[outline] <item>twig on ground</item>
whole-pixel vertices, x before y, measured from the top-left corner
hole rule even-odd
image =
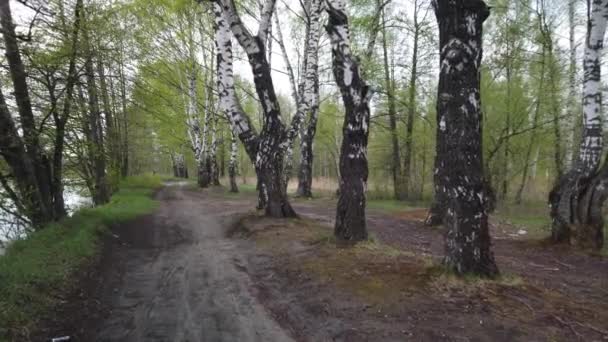
[[[553,318],[561,324],[567,327],[577,336],[579,340],[583,340],[583,336],[575,330],[571,323],[567,322],[558,316],[556,315],[552,315]]]

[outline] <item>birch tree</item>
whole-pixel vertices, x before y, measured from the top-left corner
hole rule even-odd
[[[489,9],[482,0],[436,0],[432,3],[437,18],[440,40],[440,70],[437,101],[438,127],[444,136],[444,154],[440,155],[441,162],[438,166],[446,169],[441,172],[447,198],[447,207],[444,222],[446,227],[444,264],[458,274],[472,273],[491,277],[497,275],[498,271],[490,246],[490,237],[488,227],[488,216],[485,205],[486,197],[484,182],[483,157],[481,137],[482,129],[482,120],[480,90],[480,67],[482,56],[482,24],[490,14]]]
[[[371,93],[369,87],[362,78],[358,59],[352,54],[348,20],[345,10],[346,4],[345,0],[328,0],[326,8],[329,18],[326,29],[331,41],[332,49],[332,67],[335,80],[340,90],[345,110],[345,116],[342,130],[343,138],[340,153],[340,160],[339,167],[340,171],[339,194],[336,212],[336,221],[334,231],[335,236],[340,240],[347,241],[358,241],[367,239],[368,235],[366,224],[365,208],[366,204],[366,192],[368,172],[367,149],[370,117],[369,100]]]
[[[572,167],[556,184],[549,195],[549,203],[551,208],[552,228],[552,239],[556,242],[570,242],[582,248],[602,249],[603,245],[603,227],[602,206],[608,194],[608,163],[600,167],[603,148],[601,69],[601,58],[603,50],[603,44],[608,18],[608,0],[597,0],[590,3],[583,67],[584,72],[582,101],[583,111],[582,133],[578,156]]]
[[[306,123],[301,131],[300,148],[300,164],[298,172],[298,183],[297,196],[312,198],[313,144],[316,131],[319,112],[319,90],[318,61],[319,43],[321,27],[321,14],[323,10],[324,2],[321,0],[310,0],[306,17],[306,29],[305,52],[302,71],[303,75],[303,81],[300,87],[297,99],[297,115],[306,118]],[[295,135],[289,145],[291,149]]]
[[[270,73],[265,44],[275,4],[275,0],[269,0],[265,2],[257,35],[251,34],[240,19],[232,0],[217,0],[214,4],[214,9],[216,28],[216,37],[218,80],[218,90],[220,97],[220,109],[225,113],[255,166],[259,188],[260,198],[267,201],[264,204],[266,215],[274,217],[292,217],[296,215],[288,200],[283,184],[284,177],[283,173],[285,152],[287,143],[297,132],[302,120],[301,116],[295,115],[288,130],[282,122],[280,108]],[[248,116],[244,113],[236,98],[232,65],[231,32],[237,40],[247,55],[253,73],[256,92],[261,104],[264,117],[262,129],[259,135],[255,132]]]

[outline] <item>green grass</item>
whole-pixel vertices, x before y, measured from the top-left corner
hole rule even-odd
[[[9,246],[4,256],[0,257],[0,340],[6,339],[21,340],[34,328],[37,320],[49,314],[49,310],[59,302],[59,298],[73,288],[77,277],[76,273],[94,259],[98,255],[101,239],[111,225],[130,220],[154,210],[158,203],[151,198],[153,191],[161,185],[160,177],[148,175],[129,177],[121,182],[120,190],[112,196],[110,203],[99,207],[82,209],[72,216],[29,235],[27,239],[16,241]]]
[[[412,203],[404,201],[392,200],[388,200],[372,199],[367,201],[367,207],[371,209],[378,209],[392,212],[397,211],[426,207],[429,204],[421,203]]]
[[[499,206],[493,216],[500,221],[509,223],[527,230],[530,235],[535,237],[545,236],[550,229],[551,223],[548,211],[547,204],[540,202],[530,202],[520,205],[511,205],[513,204]]]
[[[244,195],[251,196],[252,194],[256,194],[257,195],[256,185],[254,184],[238,184],[238,188],[239,192],[238,193],[234,193],[229,191],[229,185],[227,182],[226,184],[222,183],[224,186],[223,191],[222,189],[221,195],[226,197],[231,198],[239,197]],[[196,188],[199,189],[201,188]]]

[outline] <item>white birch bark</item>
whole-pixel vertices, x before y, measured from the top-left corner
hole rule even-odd
[[[340,175],[339,196],[336,213],[336,221],[334,231],[335,236],[341,240],[358,241],[367,239],[366,218],[365,213],[367,180],[368,176],[367,146],[369,130],[370,111],[368,102],[370,94],[369,87],[362,78],[358,60],[352,53],[350,46],[350,37],[348,20],[345,12],[346,2],[342,0],[327,0],[326,10],[329,16],[329,22],[326,29],[331,41],[332,49],[332,63],[334,78],[340,90],[345,109],[345,116],[342,131],[343,138],[340,155]]]
[[[219,97],[219,108],[227,117],[234,132],[243,143],[250,158],[254,160],[257,153],[257,135],[249,119],[244,113],[237,98],[234,86],[233,63],[233,56],[231,39],[232,35],[226,13],[222,10],[222,6],[218,2],[214,2],[213,6],[216,27],[215,34],[215,39],[217,58],[217,85]]]
[[[583,83],[583,96],[582,107],[583,111],[582,134],[579,150],[579,154],[574,166],[557,184],[549,194],[552,222],[552,241],[557,242],[571,242],[583,248],[601,249],[603,245],[603,223],[602,206],[608,195],[608,163],[600,169],[600,165],[603,148],[601,73],[601,57],[603,50],[603,43],[608,20],[608,0],[594,0],[591,5],[583,65],[584,76]]]
[[[304,58],[305,64],[303,68],[304,76],[302,86],[298,93],[297,111],[287,135],[288,144],[292,144],[306,115],[310,113],[316,115],[316,111],[310,111],[318,106],[318,55],[321,23],[320,19],[323,8],[323,2],[320,0],[310,0],[310,4],[307,28],[307,34],[305,46],[305,56]]]
[[[238,192],[238,187],[236,183],[236,179],[238,166],[237,161],[238,147],[237,143],[236,136],[232,130],[230,130],[231,136],[231,143],[230,156],[228,168],[230,188],[230,192]]]
[[[595,1],[592,4],[591,16],[589,22],[589,31],[585,47],[585,51],[583,67],[584,72],[583,89],[583,135],[580,147],[578,162],[578,169],[585,174],[589,174],[597,169],[599,165],[603,146],[602,131],[602,112],[601,107],[602,103],[601,90],[601,56],[603,49],[603,44],[608,18],[608,0]]]

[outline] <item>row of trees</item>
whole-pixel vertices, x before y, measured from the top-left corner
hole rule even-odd
[[[487,187],[484,180],[481,138],[480,70],[482,51],[482,25],[489,14],[489,9],[483,1],[470,2],[457,4],[451,1],[436,1],[433,5],[440,28],[441,67],[437,110],[438,116],[438,151],[436,159],[436,175],[441,175],[441,195],[436,197],[446,206],[442,209],[447,231],[445,264],[459,273],[474,273],[490,276],[496,275],[498,271],[491,251],[487,220]],[[303,118],[308,113],[298,109],[288,130],[282,123],[279,104],[275,93],[266,51],[274,1],[270,0],[263,5],[258,33],[254,36],[244,26],[232,0],[218,0],[214,4],[220,110],[225,112],[256,168],[259,195],[267,215],[275,217],[290,217],[295,215],[286,196],[283,171],[285,151],[289,148]],[[370,120],[370,88],[362,78],[359,62],[352,54],[347,16],[344,10],[345,2],[335,1],[324,4],[329,17],[327,28],[332,48],[332,67],[335,80],[341,93],[345,111],[339,167],[340,173],[335,228],[336,238],[341,241],[358,241],[367,239],[365,207],[368,172],[367,150]],[[231,32],[246,53],[254,76],[254,82],[264,115],[262,133],[256,133],[247,114],[242,110],[236,96],[232,66]],[[317,25],[308,25],[307,30],[307,42],[317,42],[311,31]],[[309,77],[307,73],[303,80],[305,98],[307,81],[316,81],[316,77]],[[313,13],[318,6],[312,2],[305,9],[306,13]],[[296,87],[291,76],[295,97],[298,102]],[[305,59],[310,62],[309,47]],[[394,114],[390,121],[395,129]],[[389,104],[389,113],[395,111]]]
[[[3,158],[0,164],[0,177],[3,195],[10,199],[10,203],[2,201],[2,209],[23,224],[39,228],[66,215],[64,188],[66,184],[81,181],[88,189],[95,204],[105,204],[118,184],[118,176],[128,174],[128,147],[127,103],[125,50],[122,35],[105,36],[100,31],[119,31],[121,27],[111,27],[104,23],[112,11],[102,6],[78,0],[70,4],[63,1],[38,3],[24,2],[19,7],[19,12],[30,14],[19,17],[28,20],[27,31],[17,31],[9,0],[0,3],[0,13],[5,61],[9,77],[4,76],[0,96],[0,152]]]
[[[484,1],[416,0],[404,11],[390,1],[361,1],[349,8],[350,22],[343,1],[305,0],[299,9],[285,8],[294,19],[286,32],[274,0],[259,4],[257,14],[232,0],[203,1],[131,1],[123,3],[74,1],[22,2],[21,29],[16,31],[9,1],[2,2],[1,22],[8,76],[0,94],[0,151],[3,157],[0,167],[4,211],[37,228],[66,215],[62,188],[76,182],[87,186],[96,205],[105,203],[123,175],[146,171],[161,172],[187,178],[189,165],[194,165],[199,186],[218,185],[227,168],[231,191],[237,191],[237,175],[256,174],[259,207],[272,217],[295,217],[286,192],[292,176],[298,177],[296,195],[311,197],[313,176],[322,175],[339,180],[335,233],[340,240],[353,242],[367,239],[365,209],[369,178],[389,185],[392,198],[417,200],[425,195],[425,183],[434,180],[434,201],[427,223],[446,225],[446,263],[459,273],[472,272],[492,276],[499,273],[491,254],[487,218],[497,201],[512,199],[521,204],[526,190],[539,184],[538,169],[545,170],[545,184],[560,179],[551,195],[554,240],[575,242],[585,247],[602,248],[601,205],[605,200],[600,120],[601,96],[599,59],[605,28],[605,3],[593,2],[584,62],[584,125],[575,125],[577,114],[576,2],[567,0],[569,43],[568,55],[558,48],[558,13],[542,0],[499,1],[486,25],[486,38],[482,38],[482,26],[490,14]],[[289,97],[278,93],[273,77],[282,72],[289,83]],[[234,69],[245,61],[252,73],[252,83],[242,78]],[[258,29],[254,35],[243,22],[257,17]],[[482,43],[492,42],[489,56],[482,60]],[[571,152],[578,135],[584,139],[579,153]],[[433,62],[439,44],[439,71]],[[558,67],[565,57],[568,61],[568,70]]]

